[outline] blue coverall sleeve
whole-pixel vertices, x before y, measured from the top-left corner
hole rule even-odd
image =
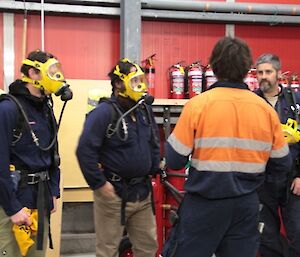
[[[187,165],[189,158],[189,156],[185,156],[180,154],[173,148],[169,142],[166,142],[165,145],[165,155],[167,167],[175,170],[179,170],[183,168]]]
[[[89,113],[86,119],[82,133],[80,137],[76,153],[79,164],[84,177],[92,190],[96,190],[102,186],[106,183],[106,179],[101,168],[99,168],[99,157],[105,136],[107,127],[110,122],[112,110],[110,104],[102,103],[95,109]]]
[[[1,122],[0,127],[0,180],[0,204],[3,208],[5,212],[8,216],[12,216],[24,207],[21,204],[17,199],[10,173],[9,164],[10,166],[10,149],[13,137],[13,130],[16,126],[18,114],[17,108],[15,104],[9,100],[3,100],[0,104],[0,118]]]

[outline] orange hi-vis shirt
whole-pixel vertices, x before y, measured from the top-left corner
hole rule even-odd
[[[207,198],[217,199],[237,196],[249,193],[257,189],[263,182],[265,172],[279,183],[286,183],[287,177],[291,164],[288,146],[285,141],[278,116],[274,109],[258,96],[245,88],[244,84],[240,84],[240,87],[230,87],[230,82],[228,87],[223,85],[207,91],[189,100],[184,107],[175,128],[167,141],[166,148],[166,157],[167,165],[173,169],[183,168],[191,154],[189,175],[185,185],[186,192],[197,193]]]

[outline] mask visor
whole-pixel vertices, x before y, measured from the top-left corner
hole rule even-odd
[[[62,65],[58,62],[56,62],[51,64],[50,64],[47,69],[47,74],[50,79],[56,81],[63,81],[65,80],[61,66]]]
[[[129,79],[128,84],[129,88],[134,92],[140,93],[144,93],[147,92],[147,88],[148,89],[146,80],[144,74],[140,74],[140,75],[137,73]]]

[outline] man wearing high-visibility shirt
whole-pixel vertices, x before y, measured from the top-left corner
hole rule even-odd
[[[191,162],[188,178],[185,185],[186,194],[179,208],[179,218],[177,223],[173,228],[162,253],[163,257],[209,257],[214,254],[221,257],[255,257],[259,243],[259,233],[258,229],[259,215],[259,202],[256,190],[263,182],[266,175],[273,179],[275,185],[287,186],[287,172],[291,167],[291,160],[288,147],[285,141],[277,113],[264,100],[251,92],[243,81],[252,63],[251,53],[246,43],[237,38],[225,37],[218,41],[213,50],[210,59],[210,65],[218,80],[209,90],[193,98],[187,102],[175,127],[166,144],[165,151],[167,166],[173,169],[180,169],[185,166],[191,155]]]

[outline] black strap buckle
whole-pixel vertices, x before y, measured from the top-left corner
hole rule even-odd
[[[122,177],[115,173],[111,172],[110,171],[110,176],[108,178],[110,181],[115,182],[120,182],[122,179]]]
[[[39,172],[30,174],[27,175],[28,179],[27,184],[30,185],[36,184],[40,181],[46,181],[50,179],[48,171],[43,171]]]

